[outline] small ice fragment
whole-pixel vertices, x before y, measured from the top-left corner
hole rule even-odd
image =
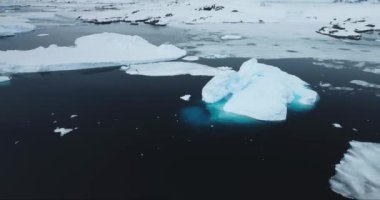
[[[191,97],[191,95],[190,94],[186,94],[186,95],[180,97],[180,99],[184,100],[185,101],[189,101]]]
[[[75,114],[74,114],[69,117],[71,118],[75,118],[79,116]]]
[[[199,60],[199,57],[195,56],[187,56],[183,58],[182,59],[182,60],[189,61],[195,61]]]
[[[336,128],[342,128],[342,126],[341,125],[337,123],[333,123],[332,125]]]
[[[329,87],[333,86],[329,83],[320,82],[319,85],[319,86],[324,87]]]
[[[37,37],[41,37],[48,36],[50,34],[38,34]]]
[[[225,35],[220,38],[223,40],[237,40],[242,39],[242,37],[238,35]]]
[[[355,128],[351,129],[356,132],[359,131]]]
[[[61,137],[71,132],[72,130],[73,132],[73,129],[67,128],[61,128],[57,127],[54,131],[56,133],[60,133],[60,135]]]
[[[14,142],[15,145],[19,143],[18,139],[17,141]]]

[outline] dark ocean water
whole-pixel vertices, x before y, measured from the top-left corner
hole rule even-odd
[[[346,62],[347,69],[330,69],[314,65],[312,59],[259,60],[278,67],[307,81],[320,94],[320,100],[313,110],[301,112],[290,111],[286,122],[274,123],[257,122],[250,124],[222,123],[209,122],[207,110],[194,117],[184,116],[182,111],[193,107],[204,108],[201,98],[201,90],[211,77],[176,76],[172,77],[151,77],[127,75],[117,68],[14,75],[9,83],[0,86],[0,198],[67,198],[180,199],[344,199],[330,190],[328,180],[335,173],[334,168],[348,148],[348,142],[352,140],[380,142],[380,98],[375,95],[379,90],[363,88],[350,84],[350,80],[358,79],[380,84],[378,75],[362,72],[349,67],[352,63]],[[72,43],[72,39],[55,40],[61,37],[50,32],[53,39],[32,37],[31,33],[0,40],[0,48],[30,49],[40,44],[47,45],[54,41],[61,44]],[[201,59],[199,63],[215,66],[229,66],[237,68],[248,58],[227,58],[213,60]],[[331,90],[318,86],[320,81],[331,83],[335,86],[351,86],[355,91]],[[56,127],[79,128],[63,137],[53,132]],[[148,40],[159,43],[166,38],[145,35]],[[192,94],[191,102],[185,102],[178,98],[185,94]],[[344,128],[336,130],[331,123],[340,123]],[[118,31],[129,34],[129,29]],[[150,31],[140,30],[148,35]],[[78,117],[70,118],[75,113]],[[196,123],[203,120],[207,123]]]

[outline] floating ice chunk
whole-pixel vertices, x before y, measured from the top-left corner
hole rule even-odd
[[[54,131],[56,133],[60,133],[60,135],[61,137],[73,131],[75,129],[65,128],[61,128],[57,127]]]
[[[214,76],[226,70],[221,70],[217,68],[211,67],[204,65],[195,63],[183,62],[161,62],[159,63],[141,64],[135,65],[125,66],[120,69],[123,70],[128,74],[134,75],[157,76],[169,76],[182,75],[205,76]]]
[[[38,34],[37,37],[41,37],[48,36],[50,34]]]
[[[30,32],[31,31],[35,30],[35,25],[26,22],[29,20],[13,17],[1,17],[0,15],[0,37],[9,36],[13,36],[18,33]]]
[[[344,156],[340,163],[335,166],[336,174],[330,180],[330,186],[333,191],[342,195],[349,198],[353,198],[361,200],[380,199],[380,144],[374,143],[351,141],[350,144],[350,148]]]
[[[371,83],[361,80],[353,80],[349,82],[352,84],[354,84],[359,86],[373,88],[380,89],[380,85],[379,84],[375,84]]]
[[[316,92],[308,88],[308,84],[297,77],[282,71],[279,68],[264,64],[258,63],[256,59],[252,59],[247,61],[243,64],[238,72],[232,71],[227,71],[216,76],[207,83],[202,90],[202,99],[207,103],[215,103],[222,100],[227,100],[222,110],[229,112],[249,117],[260,120],[271,121],[278,121],[286,119],[287,109],[288,104],[312,105],[316,103],[318,96]]]
[[[181,99],[185,101],[189,101],[191,97],[191,95],[187,94],[185,95],[180,97],[180,99]]]
[[[75,118],[79,116],[75,114],[74,114],[69,117],[71,118]]]
[[[199,57],[195,56],[187,56],[181,59],[184,59],[182,60],[189,61],[195,61],[199,60]]]
[[[0,83],[3,82],[10,81],[10,78],[6,76],[0,76]]]
[[[242,39],[242,36],[236,35],[225,35],[220,38],[223,40],[237,40]]]
[[[172,60],[180,58],[186,55],[186,51],[180,49],[172,45],[165,44],[158,46],[152,44],[138,36],[132,36],[113,33],[101,33],[86,36],[76,39],[75,46],[67,47],[60,47],[53,45],[46,48],[40,47],[32,50],[24,51],[13,50],[11,51],[0,51],[0,73],[17,73],[34,72],[49,71],[68,70],[115,66],[119,65],[147,63]]]
[[[333,86],[329,83],[325,83],[321,82],[318,84],[322,87],[330,87]]]
[[[342,128],[342,126],[341,125],[337,123],[333,123],[332,125],[336,128]]]

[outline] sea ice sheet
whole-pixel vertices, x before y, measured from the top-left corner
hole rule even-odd
[[[46,48],[40,47],[35,49],[24,51],[15,50],[7,51],[0,51],[0,73],[21,73],[36,72],[80,69],[115,66],[121,65],[147,63],[174,60],[182,57],[186,55],[186,51],[169,44],[165,44],[158,46],[152,44],[138,36],[132,36],[113,33],[101,33],[81,37],[75,40],[75,46],[61,47],[53,45]]]
[[[171,76],[182,75],[203,76],[214,76],[226,71],[231,71],[228,69],[221,68],[216,68],[200,64],[195,63],[183,62],[158,62],[160,63],[139,64],[127,66],[124,66],[120,69],[123,70],[128,74],[134,75],[155,76]]]

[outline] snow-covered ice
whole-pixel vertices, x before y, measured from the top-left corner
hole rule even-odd
[[[238,72],[234,71],[227,71],[216,76],[207,83],[202,90],[202,99],[207,103],[216,103],[220,101],[226,101],[223,107],[224,111],[233,113],[249,117],[260,120],[269,121],[280,121],[286,119],[288,104],[292,104],[308,106],[314,105],[318,99],[318,94],[309,88],[307,83],[295,76],[282,71],[276,67],[260,63],[259,64],[255,58],[247,61],[243,64]]]
[[[190,94],[186,94],[186,95],[180,97],[180,99],[184,100],[185,101],[189,101],[191,97],[191,95]]]
[[[155,76],[171,76],[182,75],[203,76],[214,76],[220,73],[226,71],[230,71],[227,69],[221,69],[195,63],[183,62],[157,62],[159,63],[140,64],[125,66],[120,69],[124,71],[128,74],[134,75]]]
[[[152,44],[138,36],[132,36],[113,33],[101,33],[81,37],[75,40],[75,46],[63,47],[52,45],[46,48],[40,47],[32,50],[22,51],[17,50],[5,51],[0,51],[0,73],[21,73],[34,72],[81,69],[114,66],[121,65],[147,63],[174,60],[182,57],[186,55],[186,51],[169,44],[165,44],[158,46]]]
[[[29,21],[26,19],[15,17],[2,17],[0,14],[0,37],[10,36],[14,36],[16,34],[20,33],[29,32],[35,30],[36,26],[27,22]]]
[[[371,83],[361,80],[353,80],[349,82],[352,84],[353,84],[364,87],[373,88],[380,89],[380,85],[378,84]]]
[[[61,137],[73,131],[75,129],[67,128],[62,128],[58,127],[53,131],[56,133],[60,133],[60,135]]]
[[[330,179],[330,183],[331,189],[335,192],[347,197],[361,200],[380,199],[380,144],[376,143],[362,142],[354,141],[350,141],[350,148],[344,156],[340,163],[335,166],[336,174]]]

